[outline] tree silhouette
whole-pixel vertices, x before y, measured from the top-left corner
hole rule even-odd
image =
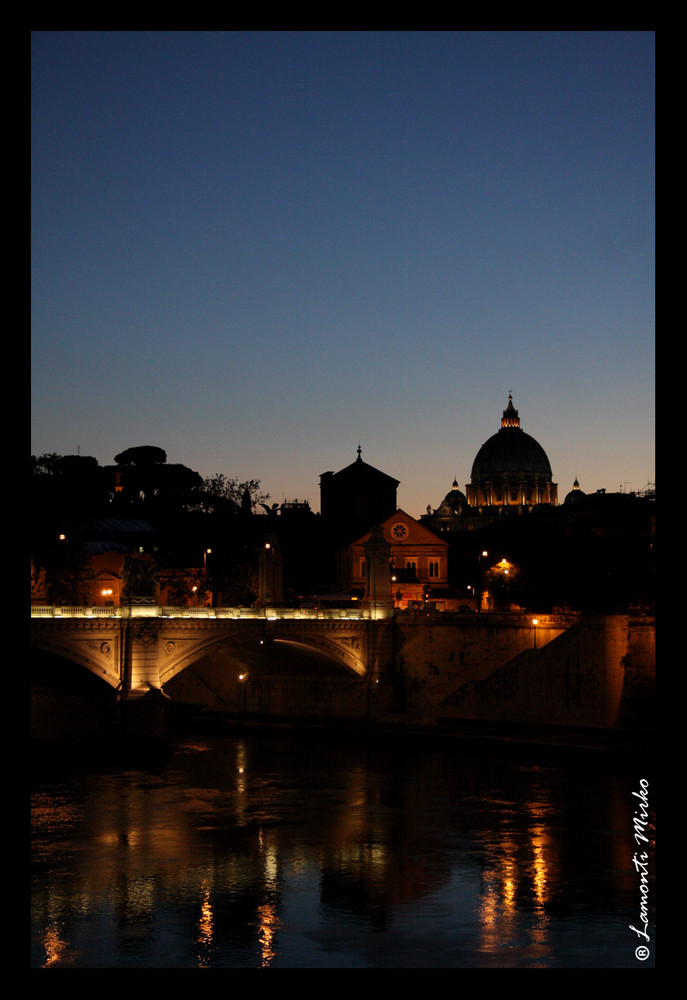
[[[115,456],[114,461],[119,465],[129,465],[146,466],[164,464],[167,460],[166,452],[161,448],[154,446],[145,445],[132,447],[127,449]]]

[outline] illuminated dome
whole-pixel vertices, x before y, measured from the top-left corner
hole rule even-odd
[[[557,500],[557,486],[552,481],[551,467],[545,451],[537,441],[521,429],[518,411],[514,408],[511,395],[503,414],[500,430],[483,444],[473,462],[470,484],[468,488],[468,502],[475,507],[530,507],[543,503],[555,504]]]

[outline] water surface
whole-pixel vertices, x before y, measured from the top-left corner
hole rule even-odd
[[[32,797],[32,968],[644,968],[653,966],[653,940],[646,961],[636,958],[641,898],[633,825],[641,765],[605,767],[596,760],[509,759],[471,752],[437,752],[417,744],[368,747],[345,741],[254,734],[180,738],[166,762],[155,769],[89,769],[37,772]]]

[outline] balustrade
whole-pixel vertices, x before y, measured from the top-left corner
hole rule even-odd
[[[133,618],[150,617],[173,618],[217,618],[248,619],[263,618],[294,619],[358,619],[371,617],[365,609],[332,608],[316,609],[272,608],[246,608],[166,606],[153,605],[123,606],[68,606],[34,605],[31,609],[31,618]]]

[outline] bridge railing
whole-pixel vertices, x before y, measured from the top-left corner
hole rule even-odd
[[[146,605],[122,606],[72,606],[32,605],[31,610],[31,618],[122,618],[139,617],[253,619],[358,619],[371,617],[365,609],[330,609],[256,608],[249,607],[227,608]]]
[[[114,618],[119,619],[149,617],[159,618],[297,620],[364,620],[393,617],[400,622],[420,622],[450,624],[500,624],[516,627],[536,627],[539,634],[550,627],[568,627],[580,618],[576,613],[541,614],[516,612],[485,612],[480,614],[436,611],[425,613],[414,609],[408,610],[390,609],[382,614],[366,608],[327,608],[311,609],[255,607],[194,607],[149,605],[115,606],[74,606],[32,605],[31,618],[72,619]]]

